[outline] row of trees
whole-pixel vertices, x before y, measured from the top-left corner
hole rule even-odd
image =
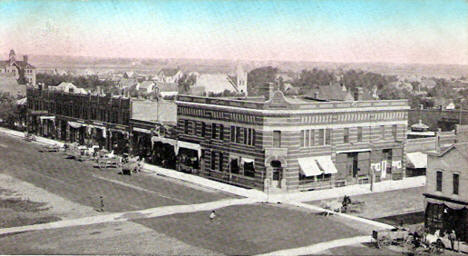
[[[351,70],[340,72],[338,74],[332,71],[315,68],[311,70],[304,70],[296,77],[291,82],[291,84],[303,92],[320,85],[328,85],[331,83],[343,83],[348,89],[353,90],[357,87],[362,87],[371,91],[376,85],[378,90],[384,91],[387,94],[386,88],[391,82],[399,80],[396,76],[391,76],[370,72]],[[249,94],[251,95],[258,94],[260,88],[266,83],[278,83],[281,89],[282,89],[284,82],[279,74],[279,69],[274,67],[269,66],[267,67],[261,67],[253,70],[248,73]],[[393,95],[397,97],[401,95]]]
[[[36,80],[38,84],[41,83],[51,86],[56,86],[63,82],[68,82],[72,83],[78,87],[89,89],[95,89],[99,87],[106,89],[109,89],[114,86],[114,82],[109,80],[100,80],[97,75],[85,76],[76,76],[65,74],[67,75],[62,75],[42,73],[38,73],[36,76]]]

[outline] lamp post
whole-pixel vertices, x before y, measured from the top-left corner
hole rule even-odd
[[[462,115],[463,107],[463,103],[465,100],[466,99],[461,99],[460,104],[459,120],[459,124],[461,127],[462,123]]]

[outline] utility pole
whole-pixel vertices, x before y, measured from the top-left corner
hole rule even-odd
[[[461,99],[460,104],[459,120],[459,124],[461,127],[462,123],[462,115],[463,107],[463,103],[465,100],[466,99]]]

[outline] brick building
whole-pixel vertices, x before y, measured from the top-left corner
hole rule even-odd
[[[425,200],[425,225],[431,233],[440,230],[442,234],[448,231],[455,230],[457,237],[462,241],[468,242],[468,139],[468,126],[457,126],[457,143],[451,146],[445,148],[441,148],[428,154],[428,163],[426,175]]]
[[[28,62],[28,56],[26,55],[23,56],[23,60],[17,60],[16,54],[14,50],[10,50],[9,59],[4,61],[0,61],[0,73],[4,73],[11,74],[15,77],[20,84],[25,84],[36,85],[36,68]]]
[[[131,103],[129,98],[119,98],[108,96],[75,94],[52,90],[28,88],[27,93],[28,119],[28,131],[44,136],[65,141],[74,142],[81,144],[88,144],[99,145],[110,150],[115,150],[123,152],[126,145],[122,145],[128,140],[129,132],[128,128],[131,110]]]
[[[405,176],[404,148],[406,139],[407,122],[409,106],[406,100],[376,101],[318,101],[305,98],[288,98],[278,91],[274,91],[271,85],[263,88],[263,97],[236,99],[187,96],[179,96],[177,102],[178,170],[192,172],[209,178],[242,186],[274,191],[293,191],[326,188],[364,182],[378,181],[388,179],[399,179]]]

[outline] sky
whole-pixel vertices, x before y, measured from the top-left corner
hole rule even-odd
[[[53,0],[20,1],[0,0],[0,53],[6,53],[13,48],[19,54],[63,55],[82,56],[143,58],[186,58],[252,60],[278,60],[301,61],[421,63],[436,64],[468,64],[468,1],[448,0],[297,0],[256,1],[243,0],[139,1],[99,0],[77,1]]]

